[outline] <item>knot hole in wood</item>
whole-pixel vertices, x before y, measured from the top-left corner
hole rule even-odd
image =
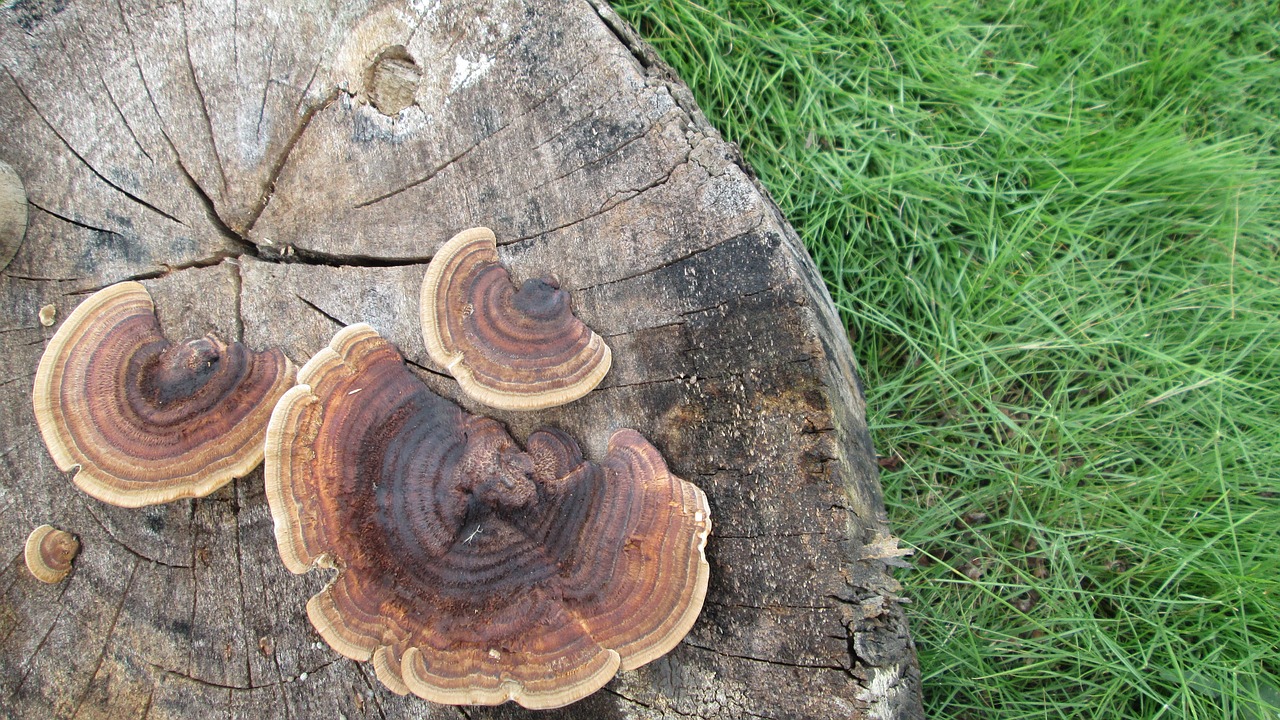
[[[367,69],[364,83],[369,101],[379,112],[392,117],[416,102],[415,97],[422,74],[421,70],[403,45],[393,45],[382,50],[373,60]]]

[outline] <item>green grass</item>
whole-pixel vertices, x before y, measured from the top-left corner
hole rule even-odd
[[[1052,0],[1016,2],[621,1],[616,6],[682,75],[718,129],[739,145],[814,254],[845,320],[868,385],[869,420],[879,453],[890,460],[882,479],[896,532],[918,550],[915,571],[900,571],[924,675],[926,711],[935,718],[1275,718],[1280,716],[1280,83],[1280,9],[1271,1]]]

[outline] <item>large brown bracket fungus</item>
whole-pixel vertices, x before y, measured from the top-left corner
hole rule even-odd
[[[294,383],[294,367],[279,349],[256,353],[237,343],[225,344],[211,335],[174,344],[163,336],[150,295],[140,283],[126,282],[98,291],[74,310],[51,340],[38,366],[33,393],[35,416],[46,446],[60,470],[80,469],[72,480],[85,493],[113,505],[135,507],[207,495],[236,477],[246,474],[261,462],[266,425],[275,402]]]
[[[421,288],[421,318],[425,343],[430,357],[454,376],[467,394],[491,407],[513,410],[532,410],[565,404],[585,395],[598,385],[610,369],[611,353],[603,339],[573,315],[568,295],[553,278],[529,279],[517,289],[499,259],[494,234],[487,228],[473,228],[459,233],[443,246],[430,263]]]
[[[711,525],[706,495],[694,485],[671,475],[657,450],[634,430],[616,431],[601,464],[585,461],[576,443],[561,431],[541,430],[531,434],[523,451],[497,421],[469,414],[432,392],[406,367],[398,351],[366,324],[342,329],[299,373],[299,384],[285,395],[273,414],[267,436],[266,489],[282,559],[291,571],[302,574],[317,566],[337,568],[338,575],[306,605],[311,622],[332,648],[351,659],[373,661],[380,680],[394,691],[449,704],[497,704],[511,699],[529,708],[560,707],[595,692],[621,669],[633,669],[670,651],[692,627],[705,598],[709,569],[703,551]]]

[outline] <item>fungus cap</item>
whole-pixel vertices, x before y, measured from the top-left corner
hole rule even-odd
[[[52,338],[38,366],[32,397],[36,420],[48,450],[61,471],[78,470],[72,481],[85,493],[113,505],[136,507],[207,495],[236,477],[244,476],[261,462],[266,425],[276,400],[293,384],[294,367],[278,348],[256,353],[237,342],[226,344],[211,335],[174,344],[163,337],[149,293],[140,283],[126,281],[95,293],[72,312]]]
[[[28,204],[25,190],[21,178],[9,164],[0,161],[0,270],[6,268],[17,252],[25,236],[28,220]]]
[[[26,542],[24,553],[26,566],[37,579],[47,584],[56,584],[65,578],[71,570],[72,562],[81,547],[78,539],[70,533],[46,524],[33,529]]]
[[[347,657],[372,663],[387,688],[447,704],[496,704],[511,700],[530,708],[560,707],[596,691],[620,669],[635,668],[673,649],[693,625],[705,598],[709,572],[703,549],[711,526],[706,496],[696,486],[670,474],[658,451],[634,430],[616,431],[601,464],[586,461],[572,438],[557,430],[537,430],[522,450],[498,422],[469,414],[429,390],[405,365],[397,350],[365,324],[344,329],[300,370],[299,383],[277,405],[268,431],[265,482],[282,561],[296,574],[318,566],[338,569],[335,578],[306,604],[310,621],[333,649]]]
[[[611,353],[603,339],[572,314],[569,296],[553,278],[529,279],[517,289],[499,260],[494,233],[487,228],[473,228],[459,233],[443,246],[430,263],[422,285],[420,312],[425,343],[430,357],[454,376],[467,394],[491,407],[514,410],[530,410],[556,406],[578,399],[597,386],[610,369]]]

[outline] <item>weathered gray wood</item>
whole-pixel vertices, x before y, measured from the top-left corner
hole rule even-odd
[[[257,346],[278,345],[301,364],[344,324],[369,321],[397,344],[435,390],[508,423],[517,438],[546,423],[568,430],[598,459],[612,430],[632,426],[656,443],[676,473],[703,486],[712,504],[715,530],[706,550],[714,571],[704,612],[688,638],[670,655],[615,679],[603,691],[550,717],[919,717],[919,674],[882,542],[888,531],[852,355],[835,310],[802,246],[732,147],[704,120],[687,91],[607,7],[582,0],[330,2],[22,0],[0,10],[0,157],[21,175],[31,202],[27,237],[0,276],[0,460],[0,708],[0,715],[16,717],[310,717],[384,718],[525,717],[519,707],[448,709],[386,692],[367,666],[342,659],[321,642],[305,618],[304,602],[326,579],[290,575],[278,561],[259,470],[204,499],[139,510],[111,508],[78,493],[46,455],[29,408],[33,371],[52,329],[38,323],[39,308],[53,302],[59,323],[87,292],[126,278],[144,279],[174,337],[216,332]],[[487,411],[462,396],[424,353],[416,309],[423,264],[452,233],[477,224],[493,227],[515,276],[553,273],[572,291],[580,316],[612,344],[615,366],[600,388],[570,406],[524,414]],[[84,546],[68,581],[47,587],[26,574],[20,555],[27,532],[46,521],[78,533]]]

